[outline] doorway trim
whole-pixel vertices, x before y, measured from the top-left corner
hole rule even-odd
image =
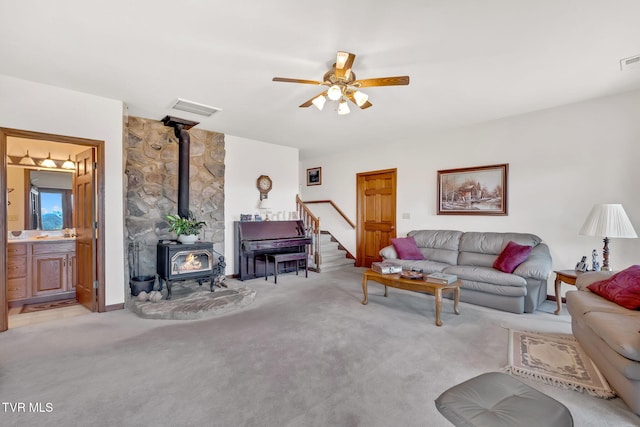
[[[73,137],[0,127],[0,186],[0,204],[5,220],[0,221],[0,244],[4,249],[0,261],[0,332],[7,331],[8,325],[7,261],[8,229],[6,218],[7,214],[7,138],[12,137],[47,141],[93,147],[96,151],[97,174],[96,185],[96,197],[97,229],[99,238],[97,244],[97,261],[98,297],[97,312],[106,312],[105,301],[105,237],[105,209],[104,196],[105,192],[104,161],[105,154],[104,141]]]

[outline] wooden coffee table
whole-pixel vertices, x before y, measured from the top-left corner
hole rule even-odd
[[[436,326],[441,326],[442,322],[440,319],[440,315],[442,303],[442,292],[454,292],[454,310],[455,314],[459,315],[459,302],[461,281],[459,280],[451,284],[445,285],[430,283],[420,279],[406,279],[401,277],[400,274],[381,274],[369,269],[363,273],[362,285],[364,297],[362,304],[366,305],[368,301],[367,282],[370,280],[377,282],[385,286],[384,296],[387,297],[387,286],[406,290],[431,293],[435,298],[435,304],[436,318],[435,322]]]

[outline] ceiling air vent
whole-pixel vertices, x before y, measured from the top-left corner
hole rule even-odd
[[[199,115],[209,117],[215,113],[222,110],[221,109],[190,101],[178,98],[174,105],[170,108],[177,110],[185,111]]]
[[[622,71],[629,69],[631,69],[640,68],[640,55],[636,55],[631,57],[625,58],[620,60],[620,67]]]

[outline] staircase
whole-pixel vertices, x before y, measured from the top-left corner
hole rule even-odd
[[[339,244],[333,238],[330,233],[320,232],[320,262],[317,268],[319,272],[327,272],[349,267],[353,267],[355,263],[355,259],[347,258],[347,251],[340,248]]]
[[[309,264],[309,269],[320,273],[325,272],[332,271],[348,267],[354,267],[355,263],[353,256],[348,253],[328,231],[321,231],[320,222],[320,218],[315,216],[305,203],[296,194],[296,206],[299,218],[303,221],[307,235],[312,236],[313,242],[308,246]],[[329,201],[308,202],[311,203],[321,203],[330,204],[355,231],[355,226],[333,202]]]

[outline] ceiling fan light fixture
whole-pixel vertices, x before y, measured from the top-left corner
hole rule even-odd
[[[328,89],[327,94],[328,98],[333,101],[335,101],[339,100],[342,96],[342,89],[337,85],[333,85]]]
[[[64,169],[75,169],[75,163],[71,160],[70,155],[69,155],[68,159],[64,161],[64,163],[60,166]]]
[[[53,160],[51,158],[50,151],[48,157],[41,162],[41,166],[46,167],[54,168],[57,167],[57,166]]]
[[[350,113],[350,110],[346,100],[342,99],[339,104],[337,110],[338,115],[345,115]]]
[[[318,110],[322,111],[323,108],[325,103],[326,103],[326,98],[324,95],[320,95],[312,100],[312,103]]]
[[[36,166],[36,164],[34,160],[30,156],[28,150],[25,156],[20,160],[19,164],[21,165]]]
[[[353,96],[355,100],[358,107],[362,107],[368,100],[368,95],[367,95],[359,90],[354,92]]]

